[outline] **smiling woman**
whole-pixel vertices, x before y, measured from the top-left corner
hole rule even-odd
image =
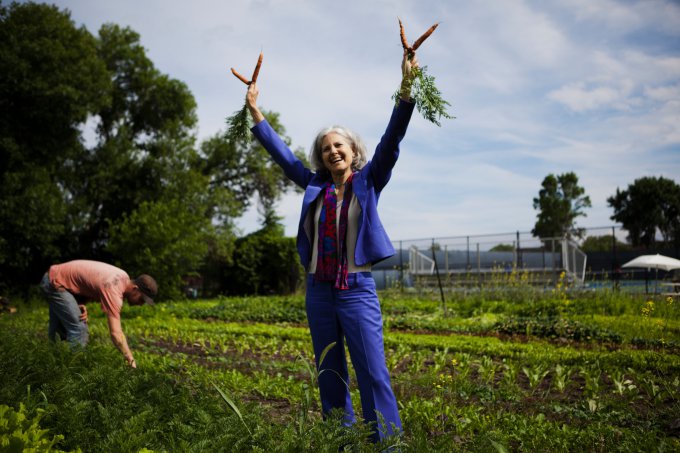
[[[357,135],[345,128],[336,126],[322,130],[314,141],[310,155],[312,170],[305,167],[267,122],[257,106],[258,91],[256,83],[249,83],[246,104],[255,123],[252,132],[290,179],[305,190],[297,237],[298,254],[307,271],[306,308],[319,375],[319,387],[324,418],[334,410],[344,412],[343,424],[350,425],[356,421],[349,390],[349,376],[344,343],[346,341],[357,376],[364,419],[372,424],[374,440],[401,433],[401,422],[385,359],[383,339],[381,310],[371,269],[372,265],[394,254],[394,250],[377,214],[377,203],[381,192],[389,180],[399,154],[399,145],[406,132],[414,107],[410,94],[413,75],[417,68],[415,53],[405,49],[402,62],[402,82],[399,102],[392,112],[389,123],[371,162],[367,161],[366,147]]]
[[[348,173],[359,171],[367,164],[367,152],[366,147],[361,138],[352,131],[340,126],[333,126],[321,130],[314,141],[310,154],[310,160],[313,170],[320,174],[332,177],[337,188],[342,187],[349,176]],[[340,162],[345,162],[344,166],[339,167]]]

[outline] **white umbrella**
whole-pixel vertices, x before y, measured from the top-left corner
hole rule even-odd
[[[661,269],[668,271],[680,268],[680,260],[662,255],[658,254],[654,255],[642,255],[622,265],[622,267],[634,267],[652,269],[650,268]]]
[[[622,265],[622,267],[634,267],[651,269],[652,268],[656,269],[657,276],[655,282],[655,293],[657,293],[658,271],[660,269],[667,271],[680,268],[680,260],[662,255],[658,254],[654,255],[642,255]]]

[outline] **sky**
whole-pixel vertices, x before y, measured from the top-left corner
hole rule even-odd
[[[225,119],[244,104],[245,86],[231,75],[229,67],[250,75],[261,50],[265,56],[258,81],[260,107],[278,113],[294,148],[308,150],[319,129],[339,123],[361,134],[371,154],[386,126],[392,107],[391,96],[399,85],[402,53],[397,17],[401,18],[411,42],[436,21],[441,24],[418,51],[418,60],[434,78],[455,119],[443,120],[440,127],[426,121],[415,111],[390,182],[381,195],[379,213],[392,240],[489,234],[532,230],[538,213],[532,206],[546,175],[575,172],[593,205],[577,221],[578,226],[590,228],[614,225],[606,199],[644,176],[662,176],[680,183],[680,2],[657,0],[505,0],[501,1],[365,0],[332,1],[322,0],[115,0],[61,0],[51,3],[70,11],[73,21],[96,34],[103,23],[114,23],[135,29],[157,70],[186,83],[196,100],[199,123],[196,135],[199,142],[226,130]],[[288,236],[295,236],[302,198],[299,193],[289,193],[277,205]],[[243,235],[258,228],[259,215],[253,208],[238,223]]]

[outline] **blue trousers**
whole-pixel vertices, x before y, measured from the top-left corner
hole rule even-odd
[[[51,285],[47,274],[45,274],[40,284],[41,288],[46,296],[49,306],[49,319],[48,336],[51,341],[55,341],[57,334],[63,340],[68,340],[72,347],[79,346],[85,346],[89,338],[89,332],[87,323],[80,320],[81,312],[78,303],[73,295],[67,291],[58,291]]]
[[[370,272],[350,273],[348,280],[350,288],[346,290],[335,289],[332,282],[315,281],[312,274],[308,276],[306,294],[306,310],[318,369],[321,373],[319,377],[319,387],[323,413],[328,414],[332,409],[339,408],[344,410],[347,424],[355,423],[355,417],[348,387],[349,377],[344,344],[346,340],[353,366],[356,372],[364,418],[365,422],[376,422],[377,432],[373,432],[373,440],[401,431],[401,423],[385,360],[381,312],[374,281]],[[320,365],[319,358],[325,348],[335,341],[335,347],[331,348]],[[378,412],[384,421],[382,425]]]

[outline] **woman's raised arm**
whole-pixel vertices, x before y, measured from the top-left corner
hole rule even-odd
[[[414,75],[412,69],[419,67],[415,51],[409,51],[408,49],[404,49],[404,53],[402,63],[402,80],[399,93],[401,99],[407,102],[411,102],[411,88],[413,83]]]
[[[259,91],[255,82],[251,82],[248,86],[246,97],[246,104],[255,124],[259,123],[265,119],[263,115],[257,106],[257,100],[259,93]]]

